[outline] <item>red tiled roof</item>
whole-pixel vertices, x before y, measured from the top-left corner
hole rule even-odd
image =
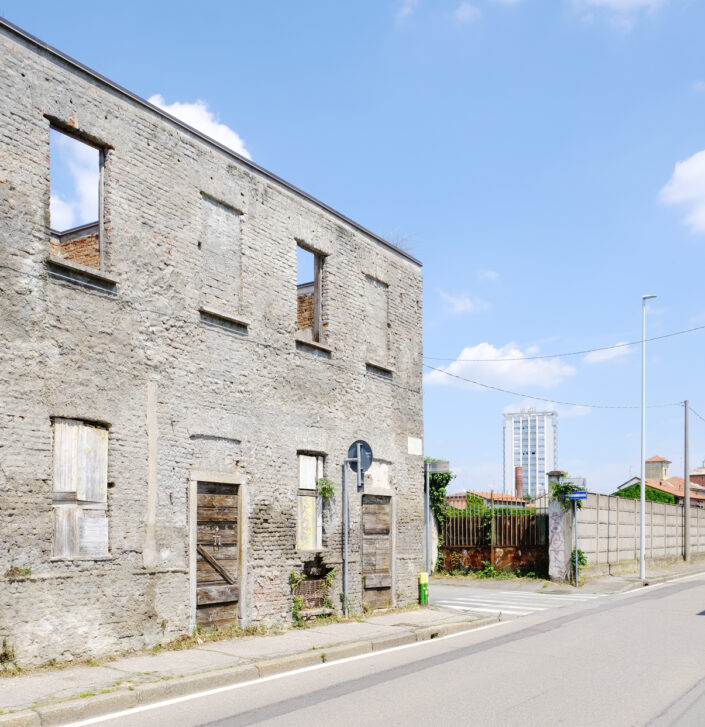
[[[665,462],[670,464],[672,462],[660,456],[656,455],[644,461],[649,462]]]
[[[654,489],[670,493],[680,498],[684,498],[684,480],[680,477],[675,476],[665,480],[646,478],[646,485]],[[705,488],[696,484],[691,481],[690,493],[691,499],[699,501],[705,502]]]
[[[512,502],[516,502],[525,503],[523,499],[512,495],[501,493],[494,493],[494,501]],[[484,499],[490,500],[492,497],[492,493],[488,492],[475,492],[471,491],[470,493],[478,496]]]

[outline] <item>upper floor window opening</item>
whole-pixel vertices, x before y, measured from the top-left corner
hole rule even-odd
[[[297,334],[314,342],[322,342],[323,314],[322,298],[323,276],[323,256],[304,247],[297,242],[297,307],[296,328]]]
[[[50,127],[50,253],[54,256],[98,270],[103,268],[102,182],[104,162],[104,150]]]

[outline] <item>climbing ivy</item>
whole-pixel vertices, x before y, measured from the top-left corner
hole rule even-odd
[[[431,473],[429,477],[430,490],[429,495],[430,505],[433,512],[439,525],[442,526],[448,516],[448,512],[449,506],[446,500],[446,488],[455,477],[454,473]],[[439,461],[438,459],[427,457],[424,462],[430,462]]]

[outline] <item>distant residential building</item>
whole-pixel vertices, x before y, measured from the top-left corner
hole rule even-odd
[[[671,461],[659,456],[655,456],[645,460],[645,482],[646,486],[659,491],[666,492],[673,495],[677,504],[683,503],[685,495],[685,485],[683,477],[669,476],[669,469]],[[690,477],[690,493],[691,505],[697,507],[705,507],[705,482],[701,484],[699,480],[693,479],[698,477],[698,469]],[[624,490],[634,485],[640,484],[640,478],[635,476],[620,485],[617,490]],[[705,475],[705,467],[699,469],[703,470],[702,474]]]
[[[705,460],[702,466],[696,469],[691,472],[690,477],[691,483],[699,485],[705,487]]]
[[[504,414],[504,492],[522,497],[527,495],[535,499],[547,492],[547,480],[546,473],[556,468],[557,446],[556,427],[557,413],[552,411],[539,412],[534,409],[523,409],[519,413]],[[517,477],[517,468],[521,468],[520,477]],[[518,493],[519,483],[523,491]]]
[[[453,493],[446,496],[446,501],[449,505],[458,509],[465,509],[467,500],[467,495],[473,495],[481,499],[485,506],[490,506],[494,498],[495,507],[525,507],[526,503],[523,499],[509,494],[501,493],[467,491],[469,492]]]

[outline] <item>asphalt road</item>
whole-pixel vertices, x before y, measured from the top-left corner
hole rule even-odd
[[[705,575],[673,582],[503,621],[471,632],[309,668],[263,680],[181,698],[78,724],[190,727],[197,725],[240,727],[245,725],[296,726],[427,725],[523,725],[605,725],[614,726],[643,725],[705,726]]]

